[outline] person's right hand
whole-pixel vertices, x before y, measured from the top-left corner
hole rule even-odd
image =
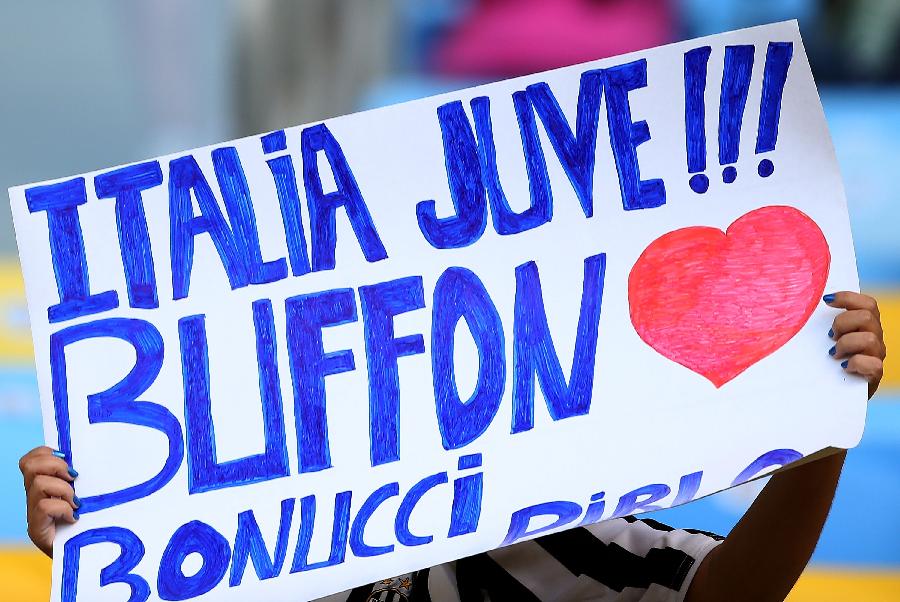
[[[58,453],[45,445],[34,449],[26,454],[20,459],[19,466],[24,478],[24,485],[26,493],[28,533],[34,544],[47,555],[52,557],[53,541],[58,520],[72,525],[78,518],[78,509],[81,503],[74,494],[73,483],[77,474]]]

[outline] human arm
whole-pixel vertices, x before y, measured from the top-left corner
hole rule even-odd
[[[809,561],[829,512],[846,454],[843,450],[826,457],[808,462],[774,475],[752,505],[722,544],[710,552],[698,569],[686,597],[686,602],[703,602],[717,600],[766,602],[784,600]],[[869,398],[875,393],[882,377],[883,362],[886,353],[877,303],[873,298],[853,292],[841,292],[824,298],[830,306],[846,310],[835,318],[831,335],[836,342],[830,353],[845,371],[865,377],[869,384]]]

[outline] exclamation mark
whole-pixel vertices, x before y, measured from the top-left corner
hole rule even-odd
[[[720,99],[719,126],[719,164],[725,166],[722,173],[723,182],[731,183],[736,179],[737,173],[736,169],[732,164],[738,160],[742,120],[747,98],[754,60],[754,46],[750,45],[726,46],[723,78]]]
[[[709,179],[703,172],[706,168],[705,92],[706,86],[708,61],[711,51],[711,47],[707,46],[691,50],[684,55],[685,118],[686,134],[686,149],[688,172],[693,175],[688,182],[694,192],[701,194],[707,192],[709,185]]]
[[[774,150],[777,142],[778,128],[783,92],[792,55],[793,46],[791,42],[773,42],[768,45],[761,98],[759,122],[755,152],[758,154]],[[758,166],[758,172],[761,177],[769,177],[774,171],[774,165],[770,159],[762,159]]]

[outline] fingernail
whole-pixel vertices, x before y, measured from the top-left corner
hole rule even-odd
[[[58,450],[52,450],[52,455],[58,458],[65,459],[65,453],[62,452]]]
[[[79,513],[76,511],[74,511],[73,513],[73,517],[76,522],[79,518]]]
[[[828,333],[828,337],[833,339],[834,335],[833,329],[830,329]]]
[[[70,467],[68,467],[68,473],[69,473],[71,477],[75,478],[78,477],[78,473],[79,474],[74,468]]]
[[[73,500],[76,507],[76,508],[80,508],[82,504],[82,503],[79,497],[75,496],[74,496]]]
[[[829,351],[829,355],[834,356],[836,353],[836,346],[833,346]]]
[[[841,363],[841,367],[845,369],[848,367],[849,361],[850,360],[846,360]]]
[[[836,294],[827,294],[823,296],[823,301],[826,303],[830,303],[834,301],[836,296],[834,295]]]

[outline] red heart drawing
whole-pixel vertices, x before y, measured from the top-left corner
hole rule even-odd
[[[638,258],[629,275],[628,290],[631,320],[640,338],[662,355],[707,378],[718,388],[782,346],[800,330],[815,309],[824,290],[830,264],[830,254],[826,239],[814,221],[799,210],[785,206],[768,206],[747,213],[731,224],[726,232],[710,227],[689,227],[670,232],[653,241]]]

